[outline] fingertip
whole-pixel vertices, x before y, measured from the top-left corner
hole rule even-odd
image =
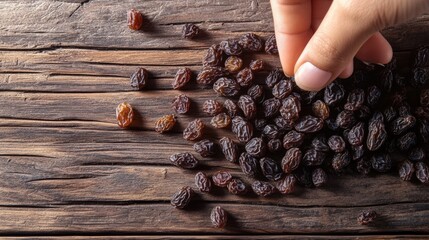
[[[350,61],[347,65],[339,75],[338,77],[342,79],[345,79],[350,77],[353,73],[354,68],[353,63],[353,61]]]
[[[325,87],[329,83],[332,76],[332,73],[321,69],[309,62],[306,62],[300,66],[299,67],[295,74],[295,81],[298,86],[299,87],[304,90],[309,91],[318,91]]]

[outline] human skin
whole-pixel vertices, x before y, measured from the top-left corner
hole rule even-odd
[[[338,77],[347,79],[353,72],[353,57],[369,63],[387,64],[391,59],[393,54],[391,46],[379,31],[389,26],[405,22],[420,15],[425,12],[429,12],[429,0],[300,0],[271,0],[276,38],[281,62],[284,72],[290,76],[295,76],[295,81],[300,88],[310,91],[317,91],[323,88]]]

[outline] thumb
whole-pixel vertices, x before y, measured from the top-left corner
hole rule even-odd
[[[355,1],[339,0],[333,2],[329,10],[325,16],[319,27],[310,40],[297,61],[295,67],[295,81],[300,88],[311,91],[318,91],[327,85],[335,79],[344,71],[352,73],[352,62],[354,57],[362,46],[374,33],[388,26],[403,22],[424,12],[429,6],[429,0],[416,0],[412,1],[394,0],[367,0]],[[379,51],[391,48],[380,48]]]

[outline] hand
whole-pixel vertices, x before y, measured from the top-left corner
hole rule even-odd
[[[296,84],[304,90],[317,91],[321,89],[338,77],[347,79],[353,72],[353,60],[354,56],[365,62],[385,64],[392,59],[392,49],[389,42],[378,32],[386,27],[406,21],[421,14],[429,8],[429,0],[299,0],[270,0],[273,14],[276,37],[281,63],[285,73],[290,76],[295,75]]]

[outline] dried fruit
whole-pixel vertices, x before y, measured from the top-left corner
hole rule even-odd
[[[125,102],[123,102],[118,105],[116,109],[116,117],[118,125],[122,128],[126,128],[130,126],[132,124],[134,117],[134,112],[132,107],[129,103]]]
[[[246,95],[241,95],[239,99],[237,104],[244,114],[244,116],[248,119],[252,119],[256,116],[257,108],[256,110],[256,105],[255,103],[250,96]]]
[[[279,82],[281,80],[285,80],[286,78],[286,77],[283,72],[279,69],[274,69],[276,70],[271,71],[267,77],[265,81],[266,84],[269,88],[273,88],[275,84]]]
[[[282,100],[282,105],[280,109],[280,113],[281,115],[285,120],[292,121],[298,120],[300,111],[301,111],[301,104],[298,98],[292,95]]]
[[[199,163],[197,159],[190,153],[186,152],[182,153],[179,153],[171,155],[169,159],[175,166],[180,167],[186,169],[192,169],[196,167],[197,167],[198,163]]]
[[[199,34],[199,27],[194,24],[190,23],[187,23],[183,26],[182,31],[182,37],[184,38],[191,39],[197,37]]]
[[[182,209],[186,207],[189,203],[194,193],[191,187],[187,186],[183,187],[182,187],[180,191],[176,192],[172,197],[171,202],[170,202],[172,206],[176,207],[174,208]]]
[[[141,13],[138,10],[132,9],[127,12],[127,23],[129,28],[133,30],[140,30],[143,24],[143,17]]]
[[[414,161],[412,162],[422,161],[426,159],[426,154],[425,150],[421,147],[416,147],[412,149],[411,149],[408,155],[409,160]]]
[[[351,128],[347,135],[347,139],[350,144],[350,145],[355,146],[361,145],[364,143],[365,131],[365,124],[362,122],[360,122]]]
[[[331,150],[337,153],[339,153],[345,151],[346,146],[345,142],[341,136],[336,135],[332,135],[328,140],[328,144]]]
[[[197,76],[196,81],[198,84],[205,85],[211,85],[216,82],[219,78],[224,77],[229,75],[228,70],[227,72],[224,68],[215,66],[206,66]]]
[[[266,157],[265,157],[260,160],[260,166],[262,173],[268,180],[275,181],[279,180],[283,175],[283,172],[278,163],[274,160],[270,158]]]
[[[236,56],[229,56],[225,61],[225,69],[231,73],[237,73],[241,69],[243,64],[243,60],[240,58]]]
[[[172,104],[172,108],[175,112],[179,114],[183,114],[187,113],[190,109],[191,103],[191,101],[186,95],[182,94],[180,95],[179,95],[173,100]]]
[[[232,119],[232,128],[231,128],[233,133],[236,134],[237,138],[240,142],[248,142],[253,136],[253,127],[250,122],[245,121],[242,117],[237,116]]]
[[[321,166],[324,161],[326,157],[326,153],[321,151],[318,151],[313,148],[309,148],[305,153],[302,158],[302,162],[307,166]]]
[[[201,138],[204,132],[205,126],[201,119],[196,119],[192,121],[191,121],[185,129],[184,128],[183,134],[183,138],[186,140],[192,141],[197,140]]]
[[[283,147],[287,150],[294,147],[299,147],[302,143],[304,139],[304,134],[302,133],[297,132],[293,130],[291,131],[290,131],[284,136],[283,141]]]
[[[264,88],[260,85],[254,85],[250,87],[249,88],[247,91],[247,95],[249,95],[255,102],[259,102],[263,100],[265,94],[264,92]]]
[[[378,214],[374,211],[364,211],[359,215],[357,220],[359,224],[364,225],[366,225],[372,222],[376,219],[377,215]]]
[[[406,160],[400,165],[399,170],[399,176],[402,180],[406,181],[410,181],[415,171],[414,164],[411,162],[407,160]]]
[[[234,80],[230,78],[225,77],[221,77],[223,78],[219,78],[215,83],[214,82],[213,89],[218,95],[228,97],[232,97],[238,95],[240,91],[240,87],[238,83]]]
[[[268,151],[272,153],[275,153],[280,151],[283,150],[283,145],[282,140],[278,139],[270,139],[267,144]]]
[[[281,166],[282,164],[282,168],[285,173],[291,173],[296,169],[298,168],[301,162],[302,157],[302,153],[300,149],[298,148],[292,148],[288,150],[287,150],[285,155],[282,159]]]
[[[426,184],[429,183],[429,169],[426,163],[422,162],[417,162],[416,164],[415,162],[416,175],[417,179],[421,182]]]
[[[282,179],[277,182],[277,189],[280,193],[285,194],[289,194],[294,192],[296,188],[297,181],[294,175],[288,174]]]
[[[325,171],[321,168],[317,168],[313,170],[312,175],[312,180],[315,187],[321,187],[325,185],[327,183],[328,177]]]
[[[227,160],[231,162],[236,162],[238,158],[239,154],[238,150],[238,146],[234,141],[227,137],[224,137],[219,140],[219,144],[221,148],[222,152]]]
[[[278,54],[278,51],[276,41],[275,35],[272,35],[266,40],[265,45],[265,52],[269,54]]]
[[[232,100],[228,99],[226,99],[223,105],[227,112],[230,117],[233,118],[239,114],[239,109],[238,107]]]
[[[323,128],[324,124],[323,120],[319,118],[314,117],[310,115],[307,115],[298,120],[298,121],[295,126],[295,130],[299,132],[306,133],[313,133],[319,131]]]
[[[263,42],[261,38],[255,34],[251,33],[247,33],[240,37],[239,42],[239,43],[243,48],[245,51],[252,52],[257,52],[262,50],[263,46]]]
[[[276,191],[276,189],[271,183],[262,181],[254,181],[251,186],[254,193],[255,193],[260,196],[266,197],[271,195],[275,193]]]
[[[225,113],[220,113],[212,118],[210,122],[211,125],[216,128],[226,128],[231,124],[231,120],[230,116]]]
[[[141,90],[145,88],[147,84],[148,80],[149,74],[147,70],[143,68],[139,68],[138,70],[131,75],[130,80],[131,87],[138,90]]]
[[[210,140],[206,139],[205,139],[195,143],[193,146],[194,151],[201,155],[203,157],[210,157],[215,155],[216,153],[216,146],[214,142]]]
[[[336,105],[340,102],[342,101],[345,96],[345,91],[344,86],[336,81],[334,81],[327,86],[324,91],[324,102],[330,106],[332,106]]]
[[[270,139],[274,139],[280,137],[281,133],[276,125],[270,124],[268,124],[263,128],[262,132],[262,136],[267,138]]]
[[[242,46],[240,45],[238,40],[234,39],[227,39],[229,40],[225,40],[220,43],[220,46],[224,53],[230,56],[233,55],[235,56],[240,55],[242,54],[243,50]]]
[[[235,178],[234,178],[228,183],[227,187],[229,192],[236,195],[242,195],[246,194],[248,189],[246,185],[242,180]]]
[[[399,135],[403,133],[413,127],[416,123],[416,119],[414,116],[410,115],[405,115],[407,116],[400,116],[394,120],[393,121],[391,124],[391,132],[395,135]]]
[[[192,75],[192,71],[188,68],[180,68],[176,73],[175,78],[172,84],[173,89],[182,89],[191,79]]]
[[[205,113],[211,116],[214,116],[222,112],[223,110],[223,105],[219,102],[215,100],[207,100],[203,103],[203,107],[202,108],[204,113]]]
[[[273,96],[279,99],[283,99],[290,95],[292,93],[293,85],[291,80],[289,79],[285,79],[287,80],[281,80],[274,85],[272,91]]]
[[[249,65],[250,69],[254,72],[258,72],[263,70],[264,68],[264,63],[263,61],[258,59],[259,60],[252,60]]]
[[[345,151],[341,153],[336,153],[332,159],[332,168],[337,172],[342,172],[344,168],[348,166],[349,165],[351,161],[349,152],[347,151]]]
[[[271,98],[262,102],[262,107],[264,114],[265,117],[268,118],[272,117],[278,114],[281,104],[280,100],[279,100],[275,98]]]
[[[208,48],[208,49],[205,56],[204,57],[202,63],[203,61],[203,66],[207,67],[208,66],[214,67],[219,66],[221,65],[223,58],[223,52],[219,45],[218,45],[215,44]]]
[[[386,131],[383,119],[383,115],[379,112],[375,112],[369,122],[368,133],[367,142],[367,146],[370,151],[374,151],[380,148],[386,140],[387,138],[387,131]]]
[[[343,110],[345,111],[341,111],[337,116],[336,120],[336,124],[341,128],[346,129],[350,128],[355,124],[356,120],[356,119],[353,112],[348,110]]]
[[[172,114],[168,114],[170,115],[165,115],[160,118],[156,120],[155,125],[155,131],[161,133],[163,133],[171,130],[174,126],[176,122],[176,119],[174,115]]]
[[[246,143],[245,148],[246,152],[252,156],[257,157],[261,157],[265,155],[266,151],[266,146],[264,141],[260,138],[252,138],[251,140]]]
[[[358,88],[351,91],[348,96],[346,104],[345,103],[344,108],[345,110],[354,111],[358,110],[363,104],[365,100],[365,93],[363,89],[360,89]]]
[[[215,185],[219,187],[227,187],[228,183],[232,180],[232,176],[229,172],[221,170],[221,171],[216,172],[212,177],[212,180]]]
[[[243,173],[248,176],[251,177],[255,178],[256,177],[260,174],[259,165],[259,160],[246,152],[243,152],[240,156],[239,160],[239,164]]]
[[[253,83],[254,77],[253,73],[250,68],[245,68],[243,69],[237,73],[236,78],[237,83],[242,87],[248,87]]]
[[[202,172],[198,172],[195,176],[195,184],[200,191],[203,192],[210,192],[212,187],[211,181],[209,177],[204,173]]]
[[[322,101],[320,100],[316,100],[312,105],[312,111],[315,116],[324,120],[326,120],[330,115],[330,110],[328,105]]]
[[[373,169],[379,172],[388,172],[392,167],[392,161],[389,154],[383,153],[377,153],[373,155],[370,160]]]
[[[227,214],[225,210],[219,206],[217,206],[212,209],[210,216],[211,221],[214,227],[219,228],[223,228],[226,226],[228,219],[228,218]]]

